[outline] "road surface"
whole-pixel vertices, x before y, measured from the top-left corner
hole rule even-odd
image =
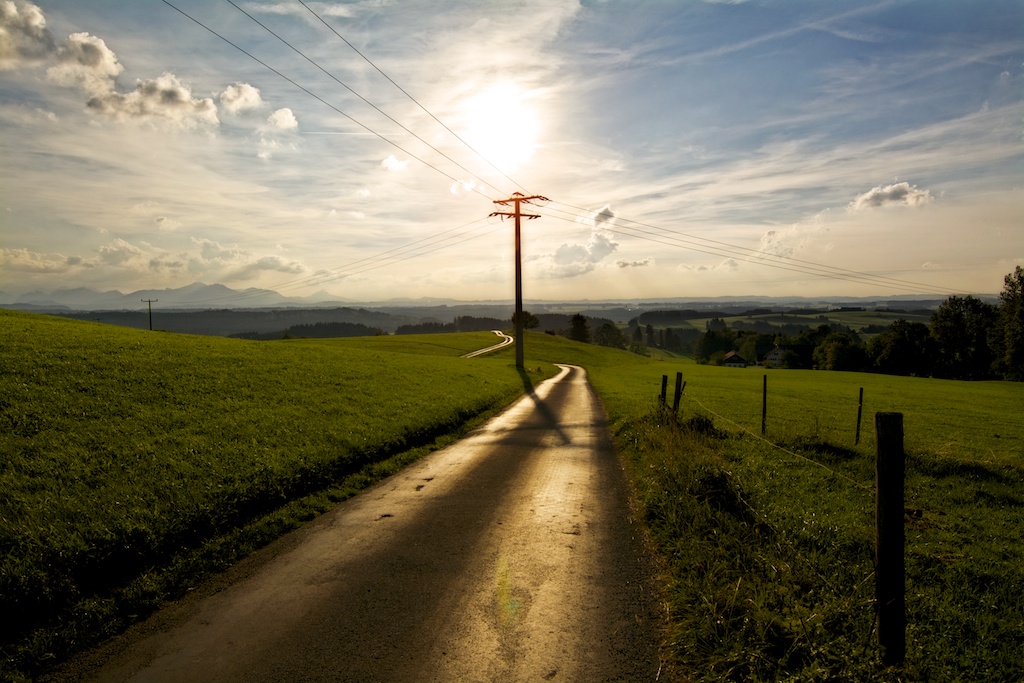
[[[502,341],[497,344],[481,349],[465,354],[461,357],[466,358],[473,358],[505,347],[514,343],[515,338],[499,330],[492,330],[493,333],[501,337]]]
[[[45,680],[180,682],[260,681],[654,681],[659,673],[657,646],[661,616],[649,558],[630,515],[624,476],[611,449],[602,411],[581,368],[565,366],[559,376],[542,384],[507,411],[452,447],[436,452],[255,554],[200,591],[166,608],[99,649],[85,655]]]

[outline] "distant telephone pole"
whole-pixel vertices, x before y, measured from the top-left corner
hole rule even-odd
[[[141,302],[148,304],[149,322],[149,329],[151,332],[153,328],[152,325],[152,303],[159,301],[157,300],[145,299]]]
[[[516,368],[524,368],[523,335],[522,278],[520,225],[521,218],[534,219],[541,217],[536,214],[522,214],[521,209],[522,204],[529,204],[533,201],[550,201],[545,197],[538,195],[526,196],[516,191],[510,198],[501,200],[494,200],[494,203],[503,206],[514,205],[514,211],[495,211],[489,216],[514,217],[515,221],[515,287],[516,303],[514,320],[516,353]]]

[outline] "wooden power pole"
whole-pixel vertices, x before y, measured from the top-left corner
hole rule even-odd
[[[523,333],[522,278],[520,226],[521,218],[534,219],[541,217],[536,214],[522,214],[521,209],[522,204],[529,204],[533,201],[548,201],[546,197],[538,195],[526,196],[516,191],[511,198],[500,200],[494,200],[494,203],[503,206],[513,205],[514,211],[495,211],[490,216],[513,217],[515,222],[515,293],[516,299],[514,320],[516,352],[516,368],[524,368]]]
[[[143,299],[142,302],[148,304],[149,324],[149,328],[151,332],[153,328],[152,325],[152,303],[156,302],[159,300]]]

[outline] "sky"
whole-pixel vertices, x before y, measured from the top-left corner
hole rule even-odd
[[[829,0],[444,0],[257,0],[0,0],[0,293],[79,288],[125,291],[182,287],[194,282],[273,289],[294,297],[323,292],[351,301],[410,299],[512,300],[514,296],[514,220],[490,214],[515,208],[494,202],[519,194],[546,198],[523,203],[522,240],[523,293],[527,300],[648,300],[729,296],[894,296],[996,293],[1024,256],[1024,8],[1020,0]]]

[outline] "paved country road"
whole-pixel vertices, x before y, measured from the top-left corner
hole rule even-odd
[[[502,341],[497,344],[465,354],[461,357],[466,358],[471,358],[486,354],[505,347],[514,343],[515,341],[514,337],[499,330],[493,330],[492,332],[502,338]]]
[[[659,599],[652,578],[652,565],[630,514],[625,478],[610,445],[603,414],[581,368],[564,366],[560,375],[532,390],[518,403],[461,442],[429,456],[253,555],[210,584],[46,679],[52,681],[387,681],[654,681],[658,676]]]

